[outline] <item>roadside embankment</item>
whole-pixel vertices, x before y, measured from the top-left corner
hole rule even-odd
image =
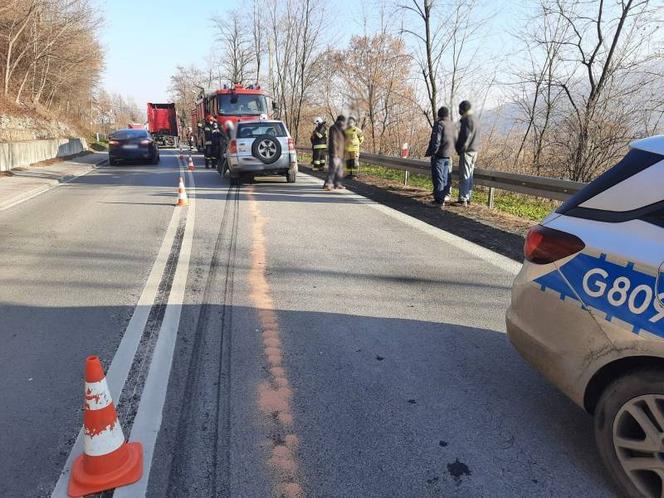
[[[87,150],[87,145],[85,139],[81,138],[54,138],[56,139],[33,140],[25,141],[0,143],[0,172],[7,171],[17,168],[29,166],[33,164],[52,159],[70,157]]]

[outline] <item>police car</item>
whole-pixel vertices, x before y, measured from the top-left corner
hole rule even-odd
[[[528,233],[524,247],[525,262],[513,285],[511,304],[507,313],[507,332],[512,343],[523,356],[571,399],[594,416],[595,436],[600,455],[621,489],[624,497],[664,497],[664,313],[664,135],[633,142],[627,155],[614,167],[591,183]]]

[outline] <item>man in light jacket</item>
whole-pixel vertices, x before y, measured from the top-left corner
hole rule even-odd
[[[433,186],[433,193],[434,199],[431,203],[431,207],[444,207],[445,203],[449,201],[449,196],[451,184],[452,155],[455,142],[455,129],[450,117],[450,113],[448,107],[440,107],[437,113],[438,118],[433,126],[428,148],[425,155],[431,158],[431,170]]]
[[[478,123],[475,121],[470,102],[466,101],[462,101],[459,106],[459,114],[461,115],[459,132],[455,148],[460,158],[459,171],[459,191],[458,204],[465,207],[469,205],[471,201],[473,185],[473,176],[479,148],[480,136]]]

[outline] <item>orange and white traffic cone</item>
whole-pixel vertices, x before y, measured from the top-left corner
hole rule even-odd
[[[178,191],[178,200],[176,206],[187,206],[188,204],[188,199],[184,184],[183,179],[181,176],[179,180]]]
[[[188,170],[190,171],[194,171],[195,168],[193,160],[191,156],[189,156],[188,163]]]
[[[126,442],[107,384],[102,365],[98,357],[92,355],[86,359],[85,372],[85,379],[83,427],[84,435],[84,453],[76,459],[73,465],[68,488],[68,496],[77,497],[97,493],[133,483],[139,480],[143,473],[143,447],[139,442],[130,443]]]

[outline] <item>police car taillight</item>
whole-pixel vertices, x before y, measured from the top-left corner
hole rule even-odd
[[[546,227],[541,225],[537,225],[529,230],[526,237],[524,247],[524,255],[527,260],[533,263],[540,264],[548,264],[572,255],[584,249],[586,244],[578,237],[572,234]]]
[[[229,151],[232,155],[233,154],[237,153],[237,141],[236,139],[232,139],[229,144]]]

